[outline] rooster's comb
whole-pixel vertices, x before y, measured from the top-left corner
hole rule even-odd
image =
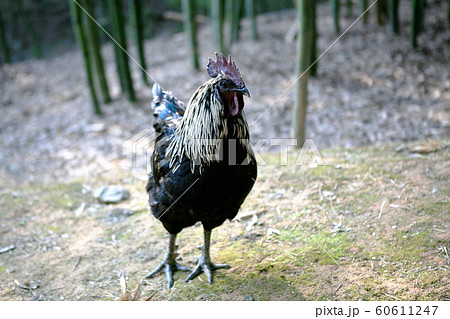
[[[207,71],[210,76],[214,78],[215,77],[222,73],[232,81],[233,81],[236,86],[244,88],[245,84],[238,69],[235,63],[231,60],[231,56],[229,56],[228,61],[221,52],[220,55],[216,52],[215,55],[215,61],[209,58],[207,66]]]

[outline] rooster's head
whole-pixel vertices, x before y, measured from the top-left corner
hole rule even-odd
[[[208,74],[213,78],[217,78],[218,82],[216,84],[215,94],[225,107],[227,112],[231,116],[236,116],[244,109],[244,95],[250,97],[250,93],[246,87],[239,71],[229,55],[228,62],[221,52],[221,54],[215,53],[215,60],[209,59],[207,67]]]

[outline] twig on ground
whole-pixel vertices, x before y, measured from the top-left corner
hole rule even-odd
[[[77,260],[73,268],[73,270],[74,272],[80,263],[82,259],[82,256],[80,256]]]
[[[380,219],[382,215],[384,206],[386,204],[387,200],[384,200],[382,203],[378,217],[378,219]]]

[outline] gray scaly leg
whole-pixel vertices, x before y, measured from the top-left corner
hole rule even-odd
[[[169,245],[163,261],[160,265],[144,278],[150,278],[161,271],[165,272],[169,288],[173,287],[173,273],[176,271],[189,271],[191,270],[178,264],[175,259],[176,257],[175,249],[176,247],[175,242],[176,238],[176,234],[170,234]]]
[[[228,265],[224,264],[215,264],[211,262],[210,255],[210,246],[211,230],[206,230],[205,228],[204,233],[204,244],[202,248],[202,256],[201,256],[197,266],[193,272],[187,277],[186,281],[193,279],[199,275],[203,270],[210,284],[212,283],[212,271],[218,269],[227,269],[232,268]]]

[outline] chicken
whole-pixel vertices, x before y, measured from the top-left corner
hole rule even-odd
[[[200,221],[204,229],[204,242],[201,256],[196,267],[185,280],[189,281],[204,272],[211,285],[213,269],[230,268],[230,266],[212,263],[210,256],[210,245],[211,231],[237,215],[239,209],[254,185],[257,175],[257,164],[249,140],[249,127],[242,111],[244,107],[244,95],[250,96],[239,71],[234,62],[216,53],[215,60],[208,59],[207,71],[211,79],[198,88],[191,98],[186,107],[169,92],[164,92],[158,84],[153,85],[153,93],[154,127],[158,135],[152,157],[152,169],[146,188],[149,195],[149,204],[153,215],[161,222],[170,235],[168,248],[162,263],[145,278],[149,278],[161,271],[165,271],[169,287],[173,287],[173,273],[178,270],[191,271],[176,262],[175,242],[177,234],[183,229]]]

